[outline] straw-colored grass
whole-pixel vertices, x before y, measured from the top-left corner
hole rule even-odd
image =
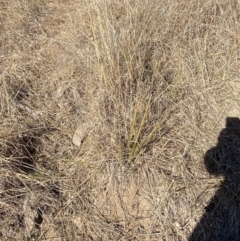
[[[203,0],[162,1],[152,0],[92,0],[88,1],[66,0],[0,0],[0,193],[0,240],[189,240],[211,240],[211,231],[194,229],[204,218],[205,208],[218,189],[222,190],[224,175],[218,177],[210,175],[204,165],[204,157],[207,151],[219,142],[218,137],[225,124],[226,117],[240,117],[240,73],[239,69],[240,53],[240,2],[236,0],[217,1]],[[231,208],[225,196],[224,204],[229,211],[228,223],[235,222],[232,227],[240,227],[236,221],[237,207]],[[237,241],[240,237],[232,228]],[[219,199],[224,192],[216,192]],[[223,236],[225,228],[217,232]]]

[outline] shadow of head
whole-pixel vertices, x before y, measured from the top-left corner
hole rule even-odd
[[[226,126],[221,132],[218,138],[218,142],[216,146],[207,151],[205,156],[204,161],[206,168],[210,174],[217,175],[224,175],[228,176],[235,175],[240,173],[240,119],[235,117],[228,117],[226,120]]]

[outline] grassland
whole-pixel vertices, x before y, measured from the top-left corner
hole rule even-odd
[[[0,0],[0,240],[87,240],[176,240],[187,241],[204,213],[207,205],[221,185],[224,177],[210,175],[204,165],[204,154],[217,143],[219,134],[224,127],[227,117],[240,117],[240,2],[236,0],[215,1],[205,0],[200,1],[190,0],[173,1],[167,0],[121,0],[67,0]]]

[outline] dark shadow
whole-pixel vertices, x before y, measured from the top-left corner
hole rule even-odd
[[[54,128],[29,128],[29,130],[25,132],[20,133],[10,138],[6,139],[4,144],[0,143],[0,154],[4,157],[6,157],[9,162],[7,164],[7,168],[11,167],[12,170],[17,173],[33,174],[36,172],[39,156],[43,156],[42,152],[42,137],[46,134],[56,131]],[[53,169],[54,165],[47,160],[41,162],[41,166],[47,169]]]
[[[221,132],[218,138],[218,142],[216,146],[207,151],[204,160],[206,168],[211,175],[223,175],[225,178],[220,188],[212,199],[207,207],[205,207],[205,212],[199,223],[198,223],[188,241],[234,241],[240,240],[240,119],[237,118],[230,117],[226,119],[226,127]]]
[[[35,171],[36,164],[35,161],[37,153],[37,148],[40,143],[40,138],[34,136],[30,134],[25,134],[25,135],[15,138],[10,142],[8,142],[7,149],[5,156],[10,158],[10,165],[15,172],[19,172],[20,171],[26,173],[31,173]]]

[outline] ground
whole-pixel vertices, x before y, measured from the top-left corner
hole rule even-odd
[[[136,0],[81,0],[36,0],[0,0],[0,181],[0,240],[172,240],[186,241],[207,240],[240,240],[238,196],[238,164],[238,122],[240,115],[240,50],[240,4],[238,0],[216,1],[204,0],[199,2],[191,0],[176,1]],[[207,162],[217,164],[228,159],[227,169],[214,173]],[[208,156],[213,150],[218,152],[210,162]],[[217,219],[217,228],[212,222]],[[235,123],[234,129],[229,120]]]

